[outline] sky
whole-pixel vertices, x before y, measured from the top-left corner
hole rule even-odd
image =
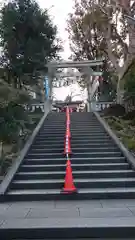
[[[67,25],[66,26],[66,21],[68,17],[68,14],[72,12],[73,2],[73,0],[38,0],[39,3],[42,8],[46,8],[49,9],[49,12],[52,17],[53,21],[58,28],[58,31],[59,35],[63,42],[64,49],[63,53],[61,53],[62,58],[65,60],[67,60],[70,56],[71,53],[70,50],[68,38],[68,34],[65,29],[66,29]]]

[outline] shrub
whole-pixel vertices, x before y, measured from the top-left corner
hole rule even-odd
[[[135,118],[133,118],[130,122],[131,127],[132,126],[135,126]]]
[[[123,129],[123,125],[122,127],[121,123],[117,122],[113,122],[112,126],[116,129],[114,130],[118,130],[119,131]]]
[[[135,118],[135,110],[134,110],[130,112],[129,111],[126,115],[125,113],[125,116],[122,118],[126,120],[131,120]]]
[[[12,156],[7,156],[3,155],[0,159],[0,174],[2,175],[6,175],[4,174],[8,171],[7,170],[12,163]]]
[[[135,150],[135,138],[130,138],[124,137],[123,139],[123,143],[125,143],[125,144],[128,148],[130,150]]]
[[[119,117],[120,116],[124,116],[125,114],[125,107],[119,104],[115,104],[111,105],[109,108],[105,108],[104,111],[104,115],[113,116]]]
[[[3,108],[2,106],[0,109],[0,139],[3,142],[11,143],[19,141],[18,140],[18,136],[19,138],[20,130],[22,133],[25,128],[25,123],[29,120],[28,117],[27,113],[22,106],[12,102],[10,102],[7,106]]]

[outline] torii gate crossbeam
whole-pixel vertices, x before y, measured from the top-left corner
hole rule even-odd
[[[47,64],[47,67],[50,68],[74,68],[85,67],[98,66],[103,65],[103,60],[93,60],[89,61],[86,60],[82,61],[71,61],[55,62],[51,62]]]

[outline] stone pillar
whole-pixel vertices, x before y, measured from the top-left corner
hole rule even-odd
[[[91,96],[91,81],[90,77],[87,77],[87,91],[88,97],[87,101],[88,105],[88,112],[91,112],[92,111],[91,106],[91,99],[92,101]]]
[[[49,99],[45,101],[44,106],[44,112],[48,114],[52,109],[52,104],[50,100]]]
[[[35,105],[32,105],[32,109],[31,112],[34,112],[35,110]]]

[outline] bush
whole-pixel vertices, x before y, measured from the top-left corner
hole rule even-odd
[[[130,112],[129,111],[126,115],[125,113],[125,116],[122,118],[126,120],[131,120],[135,118],[135,110],[134,110]]]
[[[0,175],[5,175],[5,173],[6,173],[8,168],[9,168],[12,163],[12,157],[3,155],[0,159]]]
[[[106,119],[109,125],[113,125],[114,121],[113,119]]]
[[[135,118],[133,118],[130,122],[131,127],[132,126],[135,126]]]
[[[130,138],[124,137],[123,139],[123,143],[127,146],[129,150],[135,150],[135,138]]]
[[[20,131],[23,132],[25,128],[25,123],[29,120],[28,117],[27,113],[22,106],[12,102],[10,102],[7,106],[3,108],[2,106],[0,109],[0,140],[2,140],[2,142],[10,143],[17,142],[19,137]]]
[[[104,111],[104,115],[109,116],[116,116],[117,117],[126,115],[125,114],[125,107],[119,104],[115,104],[111,105],[109,108],[105,108]]]
[[[18,104],[12,102],[10,103],[9,103],[6,109],[6,110],[8,114],[13,116],[15,118],[13,119],[19,120],[23,120],[28,121],[28,116],[27,112],[24,108],[24,107]]]
[[[122,127],[121,123],[117,122],[113,122],[112,126],[116,129],[115,130],[119,131],[123,129],[123,125]]]

